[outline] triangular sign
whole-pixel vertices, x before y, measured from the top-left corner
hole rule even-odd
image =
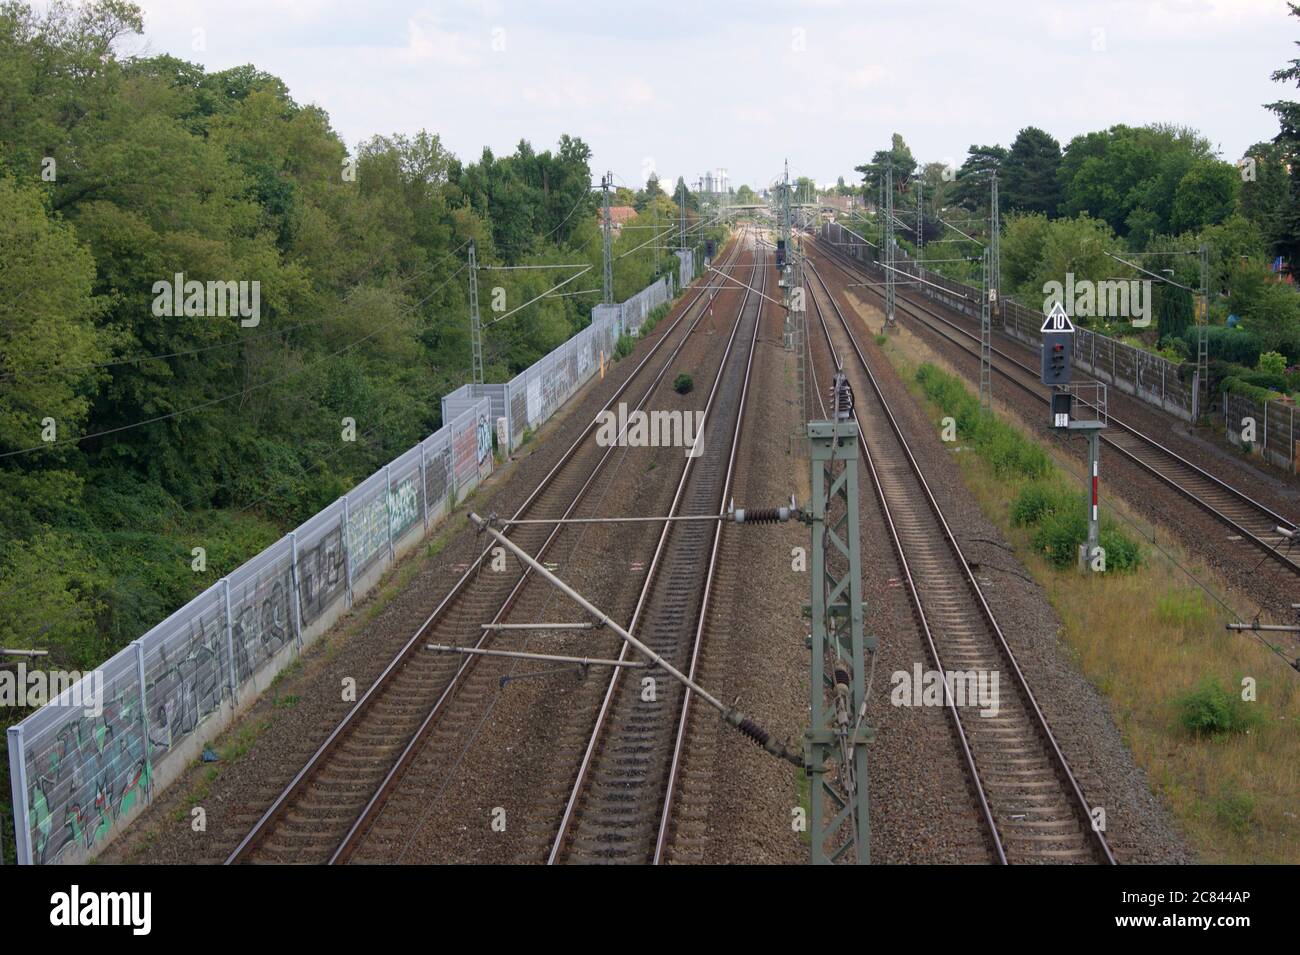
[[[1041,332],[1073,333],[1075,330],[1060,301],[1054,303],[1041,328]]]

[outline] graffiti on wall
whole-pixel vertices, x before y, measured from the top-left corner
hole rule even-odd
[[[426,456],[426,494],[431,512],[443,503],[449,492],[452,481],[452,453],[449,445],[444,445],[434,453]]]
[[[292,639],[291,601],[292,587],[292,568],[285,561],[282,566],[254,576],[240,587],[241,593],[231,592],[231,635],[236,685],[242,685],[268,660]]]
[[[420,519],[419,488],[419,471],[414,471],[390,490],[390,517],[392,538],[396,541]]]
[[[118,681],[99,716],[78,716],[61,725],[47,750],[39,754],[28,752],[28,825],[34,863],[54,862],[73,845],[90,846],[106,834],[117,818],[131,811],[146,795],[151,777],[141,727],[140,703],[132,669]]]
[[[467,428],[452,437],[453,444],[454,466],[457,489],[461,487],[478,474],[478,440],[475,428]]]
[[[205,615],[197,615],[186,622],[187,631],[183,641],[164,640],[160,647],[158,662],[146,674],[146,699],[148,703],[148,727],[151,759],[156,760],[191,733],[220,706],[228,684],[223,605],[217,604]]]
[[[492,433],[488,414],[479,414],[476,425],[477,451],[477,460],[480,465],[486,461],[492,452]]]
[[[341,524],[324,533],[310,549],[299,548],[297,573],[299,586],[300,616],[302,625],[306,626],[313,622],[337,599],[346,591],[346,568],[342,537]]]
[[[350,506],[348,518],[348,553],[352,561],[353,577],[382,551],[387,549],[388,537],[387,507],[384,495],[376,494],[363,503],[356,505],[349,501]]]

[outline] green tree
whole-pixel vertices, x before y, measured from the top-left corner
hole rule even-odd
[[[952,198],[958,204],[970,211],[987,216],[990,203],[990,182],[993,171],[1000,171],[1008,156],[1008,151],[999,145],[971,145],[968,150],[968,155],[957,172]]]
[[[906,191],[909,182],[917,167],[916,159],[900,134],[894,132],[891,137],[891,147],[887,150],[879,150],[873,154],[870,163],[856,166],[855,170],[863,175],[863,195],[868,202],[876,202],[880,194],[881,184],[885,177],[886,166],[892,167],[892,178],[896,192],[901,193]]]
[[[1236,208],[1237,194],[1240,178],[1238,170],[1231,164],[1212,159],[1202,159],[1195,162],[1178,183],[1174,196],[1170,214],[1170,227],[1173,232],[1198,231],[1207,226],[1220,224]]]
[[[1061,161],[1061,149],[1059,143],[1044,130],[1031,126],[1020,129],[1001,166],[1000,200],[1005,210],[1042,213],[1050,217],[1055,216],[1060,202],[1059,168]]]
[[[1277,214],[1274,234],[1274,251],[1285,258],[1293,275],[1300,257],[1300,102],[1289,100],[1279,100],[1267,105],[1278,117],[1282,128],[1274,141],[1280,146],[1290,168],[1288,193]],[[1276,82],[1290,82],[1300,86],[1300,58],[1293,58],[1288,66],[1273,72],[1272,79]],[[1300,17],[1300,4],[1288,2],[1291,15]]]

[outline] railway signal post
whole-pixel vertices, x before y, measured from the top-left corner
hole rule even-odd
[[[832,405],[833,420],[810,422],[812,489],[811,511],[812,543],[810,555],[811,617],[810,726],[805,738],[804,766],[810,781],[809,827],[812,864],[844,862],[869,863],[868,778],[867,744],[875,734],[866,724],[866,649],[874,649],[875,641],[864,637],[857,467],[859,449],[852,394],[844,375],[836,375]]]
[[[1105,556],[1099,542],[1099,468],[1101,431],[1105,428],[1104,411],[1104,398],[1090,405],[1098,413],[1095,418],[1081,419],[1075,416],[1075,393],[1070,389],[1074,327],[1060,302],[1055,302],[1042,326],[1041,381],[1053,389],[1051,397],[1051,425],[1054,429],[1083,434],[1088,444],[1087,484],[1089,493],[1086,543],[1080,546],[1079,565],[1081,570],[1103,572],[1105,568]]]

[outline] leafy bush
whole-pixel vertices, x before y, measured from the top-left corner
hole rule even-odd
[[[1141,550],[1138,543],[1117,528],[1103,525],[1099,534],[1099,542],[1105,553],[1106,572],[1125,572],[1135,570],[1141,563]]]
[[[1285,375],[1287,364],[1286,357],[1276,351],[1268,351],[1261,354],[1256,365],[1256,371],[1265,375],[1281,378]]]
[[[1058,568],[1067,568],[1077,561],[1078,547],[1087,539],[1087,522],[1082,508],[1053,512],[1045,516],[1032,539],[1033,546],[1042,553],[1052,565]]]
[[[1192,690],[1175,698],[1179,723],[1192,734],[1199,737],[1212,737],[1245,732],[1258,722],[1258,715],[1238,695],[1224,689],[1215,678],[1206,678]]]
[[[679,394],[685,395],[693,390],[693,379],[688,373],[679,373],[674,380],[673,387],[675,391]]]
[[[1259,402],[1267,401],[1277,396],[1270,388],[1260,386],[1247,381],[1244,377],[1231,375],[1223,378],[1221,388],[1223,392],[1237,394]]]
[[[627,332],[619,335],[616,343],[615,352],[615,360],[620,360],[628,356],[632,351],[635,345],[635,341]]]
[[[1081,495],[1068,492],[1054,485],[1043,482],[1034,482],[1023,487],[1011,505],[1011,519],[1014,526],[1025,527],[1038,525],[1046,516],[1082,506]]]
[[[1252,369],[1258,361],[1262,350],[1258,339],[1250,332],[1240,327],[1232,329],[1221,326],[1212,326],[1206,329],[1208,353],[1210,358],[1238,364]],[[1194,326],[1184,330],[1184,337],[1189,349],[1189,355],[1196,355],[1198,329]]]

